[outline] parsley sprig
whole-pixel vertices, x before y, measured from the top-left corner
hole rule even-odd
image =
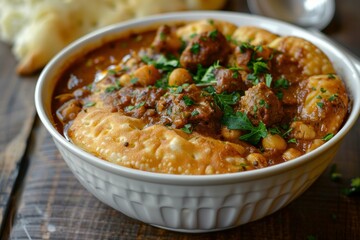
[[[223,119],[222,120],[222,124],[226,126],[230,129],[237,130],[244,130],[249,132],[245,134],[240,136],[240,140],[243,140],[255,145],[259,143],[260,139],[266,137],[268,133],[266,127],[266,125],[262,122],[260,122],[258,126],[254,126],[249,119],[245,113],[239,111],[235,113],[228,115],[224,115]]]
[[[146,63],[147,64],[153,65],[158,69],[159,69],[165,72],[170,72],[176,68],[178,68],[180,65],[179,60],[174,58],[168,58],[163,55],[161,55],[155,59],[153,59],[146,55],[145,55],[141,57],[142,61]]]

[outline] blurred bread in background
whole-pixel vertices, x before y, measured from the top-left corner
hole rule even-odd
[[[0,40],[13,44],[13,52],[19,62],[17,68],[17,72],[22,75],[31,74],[42,68],[54,55],[71,42],[83,35],[104,26],[134,18],[138,18],[154,14],[166,12],[192,10],[212,10],[221,9],[224,5],[226,0],[0,0]]]

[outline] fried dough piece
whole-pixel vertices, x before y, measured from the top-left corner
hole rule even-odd
[[[247,42],[253,45],[266,45],[273,41],[274,40],[279,37],[279,36],[264,29],[252,26],[244,26],[237,28],[233,34],[232,35],[232,39],[233,39],[240,42]]]
[[[237,26],[229,22],[216,20],[214,19],[206,19],[187,24],[184,26],[177,29],[176,34],[180,37],[185,41],[189,41],[194,34],[200,34],[204,32],[210,32],[216,29],[221,32],[224,36],[231,36],[235,30],[236,30]]]
[[[337,75],[330,74],[328,75],[319,75],[310,77],[304,89],[307,93],[301,105],[300,119],[306,122],[313,122],[318,129],[316,132],[321,134],[316,137],[321,137],[326,134],[331,133],[335,134],[339,130],[348,110],[348,98],[344,84]]]
[[[179,130],[173,130],[161,125],[154,125],[149,127],[145,127],[145,123],[141,120],[125,116],[118,113],[111,113],[105,110],[99,109],[93,107],[81,112],[74,121],[69,130],[68,135],[74,144],[95,155],[101,158],[120,165],[136,169],[153,172],[177,174],[214,174],[235,172],[253,169],[253,165],[246,158],[250,151],[247,144],[242,145],[225,142],[211,138],[205,137],[195,133],[187,134]]]
[[[310,42],[304,39],[298,37],[290,36],[285,36],[276,39],[269,44],[270,47],[285,53],[287,54],[296,61],[299,62],[300,66],[303,67],[303,74],[309,75],[309,76],[322,74],[335,73],[333,66],[328,57],[317,47]]]

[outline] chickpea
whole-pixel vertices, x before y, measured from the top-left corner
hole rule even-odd
[[[298,121],[291,123],[292,133],[292,134],[295,138],[299,139],[310,140],[315,138],[316,137],[316,133],[313,127],[302,122]]]
[[[262,154],[258,153],[250,153],[246,158],[254,167],[258,167],[262,168],[263,167],[267,167],[268,165],[267,160]]]
[[[294,148],[290,148],[286,150],[282,155],[283,159],[285,159],[287,161],[295,158],[301,156],[301,152],[298,150]]]
[[[169,77],[169,85],[172,86],[180,86],[186,83],[192,83],[193,81],[191,74],[186,69],[182,68],[175,68],[171,73]]]
[[[136,70],[134,73],[134,78],[137,78],[137,83],[138,83],[142,86],[146,86],[155,84],[156,81],[161,78],[161,75],[159,71],[152,65],[144,65]]]
[[[131,85],[131,76],[128,74],[123,74],[120,78],[119,80],[119,84],[122,86],[127,86]]]
[[[280,135],[276,134],[272,135],[273,134],[269,134],[264,138],[262,140],[262,146],[267,150],[276,150],[283,151],[287,148],[287,144],[286,142]]]
[[[221,129],[221,133],[224,138],[224,139],[229,140],[233,140],[238,139],[241,135],[241,131],[239,130],[233,130],[228,128],[224,126]]]

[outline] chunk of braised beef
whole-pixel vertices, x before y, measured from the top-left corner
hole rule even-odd
[[[214,30],[215,31],[201,33],[193,38],[188,44],[182,53],[180,57],[180,64],[191,71],[196,71],[198,65],[205,67],[211,66],[214,62],[219,61],[220,64],[224,64],[227,60],[228,55],[231,49],[225,37],[220,31]]]
[[[182,42],[180,38],[176,35],[175,29],[167,25],[162,25],[164,26],[159,27],[153,42],[152,42],[151,46],[156,52],[177,54],[180,50],[182,46]]]
[[[270,126],[281,121],[284,115],[283,107],[281,103],[277,97],[271,89],[267,87],[264,83],[259,83],[245,91],[245,96],[241,97],[240,104],[240,111],[245,112],[250,120],[254,125],[258,125],[260,121],[261,121],[268,126]]]
[[[207,94],[203,94],[202,90],[194,85],[191,85],[185,89],[180,93],[170,92],[161,97],[157,103],[156,110],[164,119],[170,120],[172,128],[181,128],[188,124],[192,124],[192,127],[196,128],[196,131],[207,135],[219,129],[220,125],[220,120],[222,116],[222,112],[216,104],[211,96]]]
[[[143,114],[145,114],[146,109],[154,109],[157,102],[160,98],[166,91],[164,89],[151,87],[141,87],[130,86],[122,88],[118,91],[110,93],[104,95],[104,105],[110,108],[113,112],[118,111],[124,111],[125,114],[131,116],[136,115],[137,118],[141,118]],[[145,111],[142,112],[143,109],[140,108],[145,107]]]
[[[237,70],[233,70],[221,67],[214,69],[214,73],[216,81],[217,82],[215,88],[216,93],[228,92],[230,93],[236,91],[245,91],[247,88],[244,83],[242,79],[241,75]]]

